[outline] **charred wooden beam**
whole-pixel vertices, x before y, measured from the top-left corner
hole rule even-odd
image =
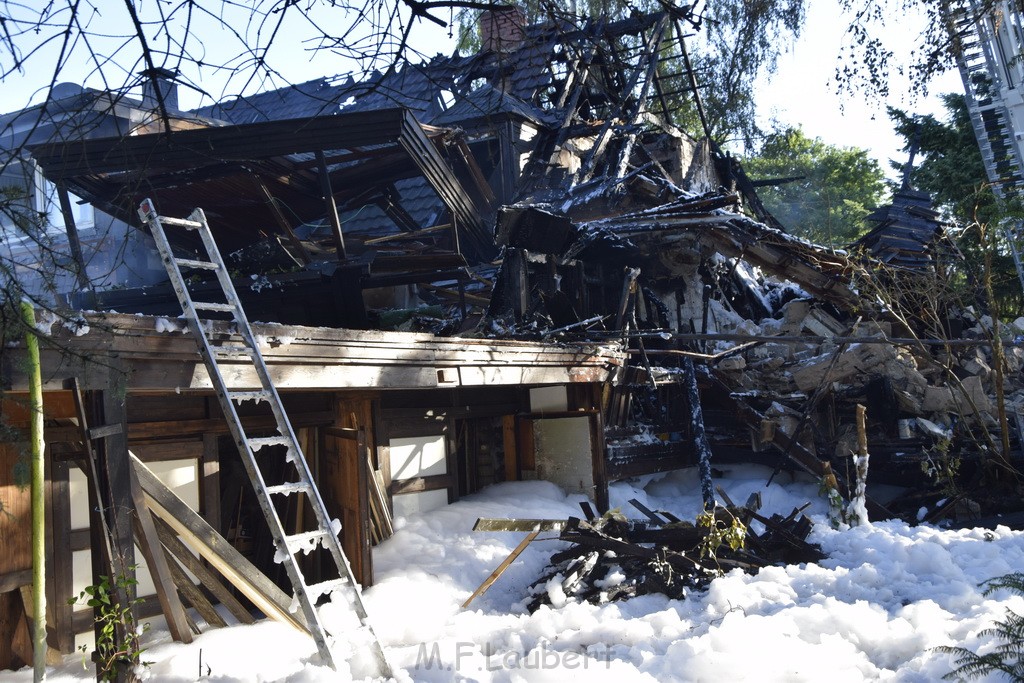
[[[319,149],[315,151],[319,172],[318,176],[322,195],[325,205],[325,212],[330,223],[337,251],[338,261],[346,258],[345,244],[336,203],[334,197],[330,179],[330,173],[326,161],[323,150]]]
[[[252,177],[257,184],[275,221],[287,237],[303,263],[308,264],[311,259],[309,254],[305,247],[294,231],[290,222],[281,210],[272,194],[264,181],[254,174]]]
[[[408,154],[435,191],[451,212],[458,225],[465,233],[474,255],[485,260],[493,258],[497,250],[481,215],[481,209],[475,205],[455,175],[425,131],[412,114],[403,110],[405,114],[402,119],[399,143]]]
[[[705,430],[700,394],[697,381],[696,370],[692,358],[684,357],[682,364],[684,369],[685,383],[691,418],[690,422],[691,434],[698,457],[698,467],[700,475],[702,497],[705,510],[713,509],[716,504],[711,476],[711,451]]]
[[[66,184],[59,181],[56,185],[60,205],[65,225],[65,230],[75,267],[75,274],[79,285],[83,290],[92,287],[87,275],[86,265],[75,218]]]
[[[119,172],[135,169],[156,169],[193,168],[201,159],[202,165],[295,154],[317,150],[336,150],[394,143],[399,139],[410,115],[403,109],[396,108],[307,119],[295,119],[221,127],[202,128],[144,135],[65,141],[31,146],[30,151],[51,180]]]

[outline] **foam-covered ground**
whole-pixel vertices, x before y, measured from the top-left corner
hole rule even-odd
[[[767,471],[756,466],[733,467],[718,482],[733,500],[742,501],[753,491],[761,492],[764,512],[785,514],[807,502],[815,527],[809,540],[820,543],[829,558],[819,564],[765,568],[752,577],[736,571],[715,580],[707,591],[677,601],[654,595],[600,606],[569,601],[528,614],[523,607],[529,585],[539,577],[558,541],[537,539],[485,594],[464,611],[460,605],[524,537],[522,533],[477,533],[470,530],[478,517],[561,518],[578,515],[581,496],[567,495],[551,483],[535,482],[500,484],[430,514],[397,520],[397,534],[374,551],[376,584],[364,593],[366,605],[398,681],[566,681],[582,675],[589,681],[860,681],[869,680],[936,681],[952,668],[950,657],[931,650],[938,645],[955,644],[977,649],[987,644],[978,634],[1011,607],[1024,610],[1024,599],[1000,590],[986,598],[977,584],[992,577],[1024,569],[1024,534],[1006,529],[949,531],[891,521],[837,530],[830,527],[815,482],[782,478],[766,488]],[[333,681],[365,678],[366,666],[356,656],[338,673],[317,665],[312,641],[285,625],[265,622],[209,631],[187,646],[170,642],[165,632],[154,631],[146,654],[151,679],[163,681]],[[631,512],[630,497],[691,520],[700,510],[699,484],[692,470],[644,481],[614,484],[611,504]],[[77,656],[49,672],[50,681],[91,680]],[[31,681],[31,670],[0,673],[3,680]]]

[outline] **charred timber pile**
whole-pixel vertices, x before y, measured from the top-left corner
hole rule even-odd
[[[544,605],[558,605],[567,600],[583,600],[598,604],[653,593],[660,593],[674,599],[684,599],[689,591],[702,589],[722,573],[737,568],[752,574],[767,566],[819,561],[824,557],[819,546],[805,541],[813,525],[797,508],[787,517],[758,515],[754,506],[738,508],[716,508],[713,525],[695,525],[663,511],[651,512],[636,501],[630,501],[647,516],[649,521],[629,520],[614,511],[590,520],[571,517],[564,523],[559,539],[571,545],[552,554],[548,570],[530,589],[532,597],[527,607],[532,612]],[[756,533],[749,526],[757,521],[764,530]],[[740,529],[739,534],[729,534],[731,529]],[[727,539],[740,540],[730,544]]]

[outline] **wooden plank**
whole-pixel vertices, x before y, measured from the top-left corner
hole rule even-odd
[[[123,434],[123,425],[118,423],[88,429],[88,438],[92,440],[96,440],[118,435]]]
[[[189,603],[211,627],[225,627],[227,624],[203,593],[192,581],[178,563],[172,559],[168,563],[174,585],[181,594],[185,601]],[[189,628],[199,634],[199,630],[191,620],[189,620]]]
[[[369,492],[370,484],[369,455],[370,451],[367,441],[367,430],[360,426],[355,451],[352,455],[354,459],[353,468],[356,472],[357,504],[358,552],[360,558],[361,572],[357,579],[364,588],[373,584],[373,571],[372,554],[370,538],[370,507]],[[353,414],[353,423],[356,416]]]
[[[538,535],[541,531],[531,531],[498,567],[492,573],[462,605],[463,609],[467,608],[471,602],[489,589],[512,563]]]
[[[132,423],[128,425],[129,438],[133,440],[162,438],[194,434],[201,435],[208,433],[217,435],[229,433],[227,422],[222,418],[212,418],[210,419],[180,420],[161,422]],[[289,414],[294,428],[330,424],[334,417],[331,411],[317,411],[312,413],[300,413],[293,416]],[[242,423],[247,432],[277,426],[273,416],[251,416],[242,418]]]
[[[453,474],[449,473],[440,475],[433,475],[425,477],[418,477],[393,481],[390,487],[391,496],[435,490],[448,489],[455,485],[455,478]]]
[[[32,585],[23,585],[16,591],[20,594],[25,615],[29,631],[34,633],[34,625],[35,615],[33,610],[34,604]],[[47,634],[46,643],[45,663],[49,666],[55,666],[63,663],[63,655],[54,645],[57,639],[57,635],[51,627],[47,624],[46,629]]]
[[[0,414],[8,426],[17,427],[27,427],[30,414],[27,391],[4,391],[4,397],[0,399]],[[44,392],[43,401],[44,420],[63,419],[75,417],[74,403],[70,391],[53,390]]]
[[[513,519],[479,518],[473,527],[473,531],[485,531],[489,532],[502,531],[530,532],[535,531],[560,531],[567,527],[567,520],[545,519]]]
[[[204,447],[202,442],[195,438],[185,441],[178,440],[172,441],[130,441],[130,448],[143,462],[153,462],[175,460],[199,460],[204,457]]]
[[[131,495],[135,512],[134,526],[136,534],[136,542],[147,562],[155,587],[156,592],[173,640],[187,644],[192,642],[192,634],[185,619],[185,613],[179,598],[171,568],[158,537],[154,524],[136,475],[133,470],[130,474]]]
[[[178,537],[167,523],[159,517],[155,515],[154,520],[157,532],[161,542],[171,555],[198,579],[213,595],[240,623],[247,624],[254,623],[255,619],[249,612],[208,568],[188,548]]]
[[[30,585],[32,582],[32,573],[31,569],[28,569],[0,575],[0,593],[5,593],[17,589],[24,585]]]
[[[370,478],[371,486],[371,511],[376,522],[377,543],[394,535],[392,515],[388,503],[388,499],[384,493],[385,489],[383,475],[380,470],[372,468],[372,464],[368,459],[367,466],[371,474]],[[369,459],[369,450],[366,455]]]
[[[31,511],[30,488],[15,479],[15,466],[19,459],[18,445],[13,443],[0,443],[0,511],[0,561],[0,576],[31,569]]]
[[[80,140],[75,145],[47,144],[33,146],[33,151],[53,180],[144,167],[154,172],[244,158],[266,158],[314,151],[320,149],[336,150],[395,142],[402,136],[409,114],[399,107],[369,112],[358,112],[329,117],[253,123],[241,125],[175,131],[171,136],[156,134]]]
[[[269,617],[305,631],[304,619],[299,611],[293,614],[289,610],[291,599],[263,574],[169,489],[137,458],[132,457],[132,465],[151,510],[169,524],[173,530],[262,611]]]

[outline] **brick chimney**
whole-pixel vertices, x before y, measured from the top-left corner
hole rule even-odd
[[[178,73],[161,67],[150,70],[146,70],[140,73],[145,79],[142,86],[142,106],[147,109],[156,110],[159,106],[158,89],[163,98],[163,103],[167,111],[178,111],[178,103],[177,85],[174,80]]]
[[[509,8],[485,10],[479,17],[479,27],[483,49],[501,53],[507,53],[518,49],[522,44],[525,38],[526,15],[520,7],[509,7]]]

